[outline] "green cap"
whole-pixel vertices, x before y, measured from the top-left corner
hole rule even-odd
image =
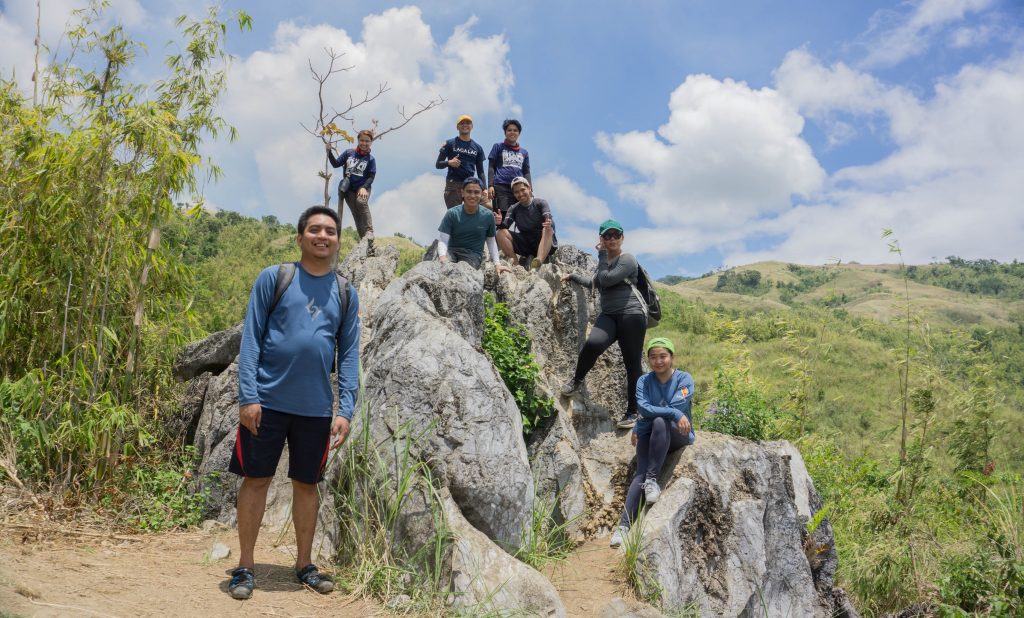
[[[646,346],[646,351],[649,355],[650,350],[654,348],[666,348],[674,357],[674,345],[672,341],[665,337],[656,337],[649,341]]]
[[[613,219],[608,219],[601,223],[599,230],[599,235],[603,235],[605,233],[610,230],[617,230],[624,233],[624,229],[620,223]]]

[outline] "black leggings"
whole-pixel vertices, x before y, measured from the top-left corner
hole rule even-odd
[[[637,410],[636,395],[636,385],[642,373],[642,349],[647,323],[646,316],[641,314],[625,314],[611,315],[602,313],[598,317],[579,355],[574,379],[580,383],[594,365],[598,357],[614,342],[618,341],[626,371],[627,414],[635,414]]]
[[[688,444],[688,437],[680,432],[678,424],[669,419],[660,417],[653,419],[651,432],[638,437],[636,452],[637,471],[628,488],[624,507],[619,524],[629,527],[636,518],[639,508],[643,482],[648,479],[657,480],[668,454]]]

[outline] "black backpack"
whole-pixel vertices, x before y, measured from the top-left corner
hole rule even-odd
[[[267,313],[268,319],[279,302],[283,294],[294,278],[297,265],[293,262],[279,264],[273,299]],[[340,344],[341,331],[347,312],[349,300],[349,281],[335,270],[339,290],[341,309],[341,319],[335,336],[336,344],[336,350],[332,367],[332,372],[336,372],[337,356],[337,348]]]
[[[648,320],[647,328],[653,328],[657,326],[662,316],[660,299],[653,285],[653,282],[644,268],[638,264],[637,274],[636,278],[638,282],[633,286],[634,293],[644,307]]]

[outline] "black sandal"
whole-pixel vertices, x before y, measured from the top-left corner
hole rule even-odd
[[[255,575],[251,569],[241,567],[234,570],[229,585],[229,591],[232,597],[239,600],[245,600],[250,598],[255,587]]]
[[[299,582],[305,586],[321,594],[327,594],[333,591],[334,586],[334,582],[332,578],[319,572],[318,568],[314,564],[310,564],[299,570],[296,571],[296,576]]]

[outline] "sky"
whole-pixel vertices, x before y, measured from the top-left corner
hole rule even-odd
[[[231,2],[224,3],[225,13],[242,8],[254,18],[252,32],[229,31],[228,50],[234,55],[220,112],[239,132],[239,140],[207,143],[205,152],[225,170],[222,180],[203,189],[210,206],[292,222],[305,207],[322,201],[324,157],[321,141],[306,131],[318,115],[317,87],[309,68],[325,69],[329,48],[350,68],[327,81],[327,100],[337,110],[386,82],[389,92],[354,111],[348,129],[392,126],[422,103],[441,96],[445,102],[373,144],[378,170],[370,205],[377,235],[401,232],[424,244],[434,238],[443,209],[444,171],[433,168],[441,141],[456,135],[455,118],[467,113],[475,119],[473,138],[487,150],[502,138],[501,121],[512,116],[523,122],[520,144],[530,152],[535,195],[551,203],[560,241],[592,248],[600,221],[613,216],[626,228],[625,250],[635,254],[653,276],[698,274],[767,259],[809,264],[894,262],[882,230],[891,228],[908,264],[941,261],[948,257],[1024,260],[1024,4],[1023,0],[812,1],[710,0],[462,2]],[[205,5],[195,0],[113,0],[105,18],[148,46],[134,78],[144,82],[159,74],[176,15],[205,13]],[[31,93],[35,1],[0,1],[0,70]],[[82,0],[42,0],[41,35],[48,48],[59,56],[65,23]]]

